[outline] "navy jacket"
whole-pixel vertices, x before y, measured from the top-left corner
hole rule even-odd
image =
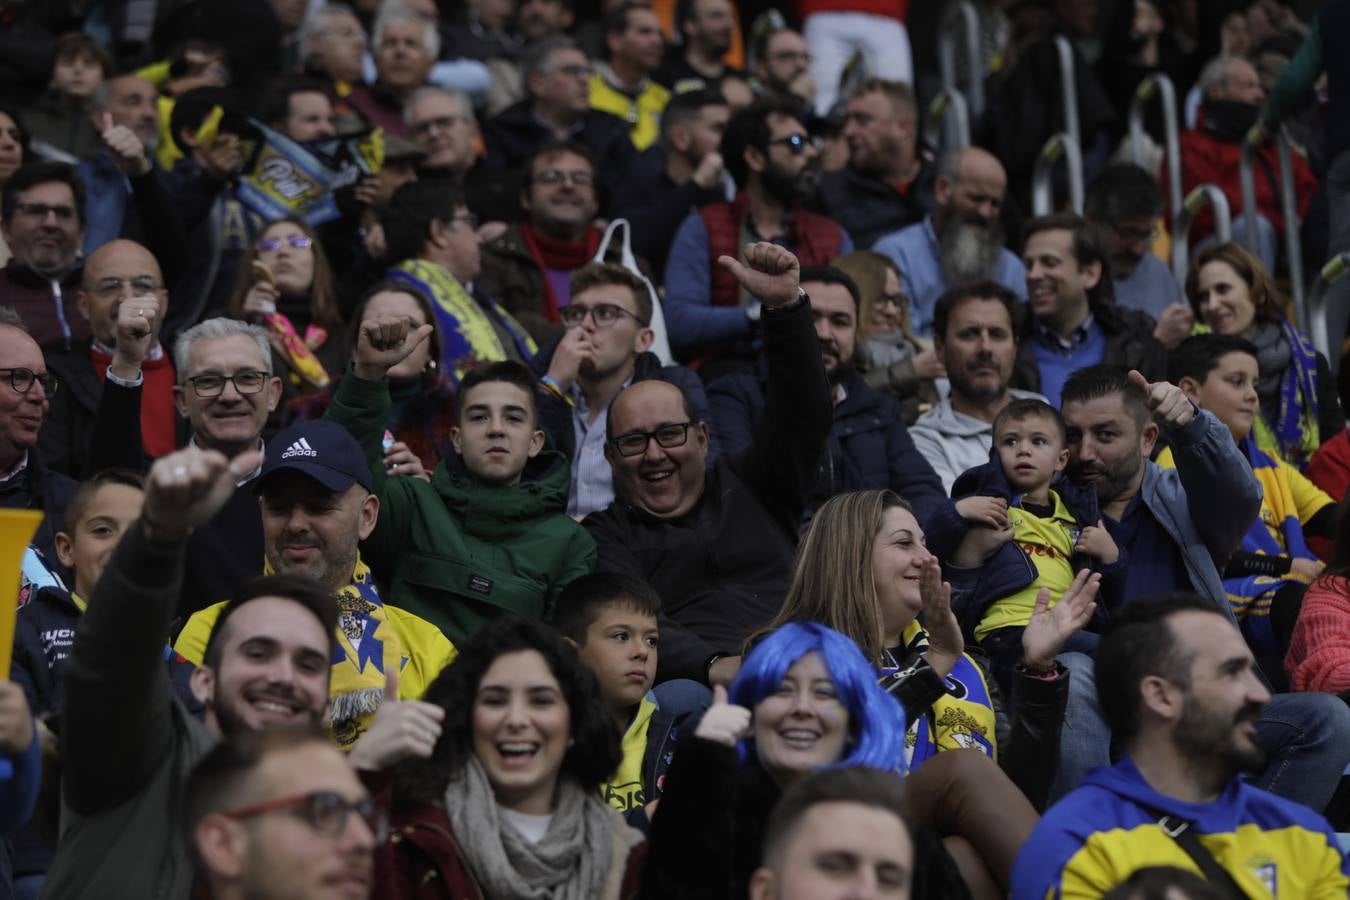
[[[917,175],[903,194],[880,178],[862,173],[849,166],[822,177],[818,191],[820,210],[843,226],[859,249],[870,248],[880,237],[920,221],[935,208],[933,189],[937,168],[930,159],[924,159]]]
[[[833,407],[833,420],[824,457],[808,507],[811,512],[831,496],[850,491],[890,488],[912,504],[921,524],[946,501],[942,483],[925,458],[917,450],[905,424],[900,402],[869,387],[855,369],[849,373],[844,383],[846,398]],[[725,453],[737,453],[750,445],[753,432],[764,411],[764,382],[762,374],[741,373],[716,380],[707,388],[717,433]]]
[[[71,572],[60,562],[55,550],[54,535],[65,528],[65,511],[78,483],[66,475],[48,468],[38,448],[28,449],[28,460],[24,471],[5,482],[0,482],[0,508],[41,510],[45,515],[31,543],[39,548],[48,566],[65,582],[69,581]]]
[[[1016,541],[1008,540],[979,570],[972,588],[963,591],[958,584],[962,579],[954,577],[953,584],[960,594],[953,598],[953,606],[967,639],[973,641],[975,629],[987,610],[995,601],[1024,589],[1034,583],[1038,574],[1035,565]],[[990,461],[965,472],[953,483],[952,499],[969,496],[1000,497],[1012,503],[1016,492],[1008,480],[995,447],[990,450]],[[1116,563],[1106,564],[1085,554],[1075,553],[1069,562],[1074,573],[1086,568],[1103,575],[1096,616],[1100,625],[1107,610],[1118,605],[1129,560],[1124,548],[1120,548]],[[954,503],[948,501],[927,521],[926,534],[928,549],[941,559],[951,555],[964,538],[971,525],[957,513]],[[1080,528],[1098,524],[1102,518],[1095,487],[1079,487],[1063,477],[1051,484]]]

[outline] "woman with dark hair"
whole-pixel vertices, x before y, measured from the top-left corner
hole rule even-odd
[[[344,370],[349,353],[336,296],[332,271],[314,229],[299,217],[286,217],[266,225],[240,269],[240,276],[225,314],[261,325],[267,330],[273,350],[274,371],[283,381],[283,395],[268,433],[274,433],[294,419],[297,398],[322,390]]]
[[[361,325],[366,319],[381,316],[404,316],[415,326],[431,324],[434,330],[405,360],[388,371],[391,404],[387,427],[393,441],[386,448],[385,465],[390,474],[428,476],[442,459],[453,454],[449,432],[454,423],[453,408],[454,388],[439,364],[442,340],[439,323],[427,295],[404,279],[384,279],[371,286],[360,296],[351,318],[353,325],[349,330],[349,353],[355,353]],[[297,407],[298,418],[313,419],[322,417],[331,402],[336,386],[335,380],[324,391],[301,399]]]
[[[1335,383],[1326,360],[1283,314],[1285,303],[1266,268],[1253,253],[1233,241],[1209,246],[1199,253],[1187,276],[1186,293],[1198,318],[1216,333],[1246,338],[1257,347],[1260,375],[1257,388],[1262,415],[1254,423],[1257,447],[1277,455],[1304,471],[1311,456],[1322,443],[1340,434],[1346,420],[1338,402]]]
[[[441,732],[426,759],[409,759],[397,765],[391,778],[367,775],[377,797],[390,805],[390,839],[376,850],[375,880],[382,898],[557,898],[561,900],[618,900],[637,896],[638,874],[645,848],[640,834],[602,801],[598,786],[614,772],[621,759],[619,738],[594,678],[567,642],[542,623],[507,617],[489,623],[471,639],[428,689],[423,701],[445,711]]]
[[[820,507],[801,543],[787,598],[771,628],[794,622],[823,622],[852,639],[872,665],[873,675],[893,698],[908,727],[905,761],[912,778],[938,776],[929,766],[957,765],[949,754],[964,756],[960,769],[935,781],[943,789],[925,793],[926,805],[915,810],[916,820],[935,826],[976,896],[1007,890],[1013,858],[1035,822],[1035,809],[1044,808],[1057,767],[1060,731],[1068,695],[1068,672],[1055,660],[1066,640],[1091,618],[1099,579],[1082,573],[1055,605],[1039,604],[1022,637],[1023,659],[1014,672],[1011,715],[1006,715],[995,681],[965,649],[965,642],[952,609],[952,587],[942,583],[940,562],[925,547],[924,534],[908,503],[890,490],[842,493]]]
[[[906,422],[913,425],[923,407],[935,404],[940,400],[933,379],[945,376],[945,371],[931,344],[915,336],[911,330],[908,301],[901,290],[900,273],[896,262],[886,255],[869,250],[857,250],[839,258],[833,265],[850,276],[858,287],[861,298],[858,320],[858,350],[860,366],[867,384],[876,390],[889,393],[901,402]]]

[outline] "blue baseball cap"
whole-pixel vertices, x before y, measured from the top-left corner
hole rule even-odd
[[[271,475],[282,470],[294,470],[304,473],[335,493],[345,492],[356,483],[373,491],[373,482],[367,462],[360,446],[345,428],[328,420],[308,420],[297,422],[274,437],[266,447],[264,462],[253,492],[260,493]]]

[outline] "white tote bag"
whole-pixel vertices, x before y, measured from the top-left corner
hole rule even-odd
[[[663,367],[674,363],[671,351],[660,298],[651,282],[639,269],[630,242],[631,226],[627,219],[620,218],[610,222],[601,240],[593,261],[606,263],[611,241],[622,227],[622,239],[619,264],[633,273],[642,280],[648,291],[651,300],[652,314],[650,326],[654,333],[654,338],[649,350],[659,358]]]

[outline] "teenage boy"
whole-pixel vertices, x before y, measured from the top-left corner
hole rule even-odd
[[[657,665],[660,598],[647,582],[627,575],[598,573],[575,579],[559,595],[553,626],[576,647],[582,661],[596,676],[600,692],[622,736],[623,760],[614,775],[600,788],[608,804],[627,814],[630,823],[644,829],[655,807],[680,734],[692,728],[712,701],[707,687],[688,679],[670,680],[653,689]]]
[[[1171,356],[1171,378],[1194,404],[1213,413],[1228,428],[1263,488],[1261,510],[1222,572],[1224,588],[1245,638],[1265,670],[1278,676],[1307,585],[1325,567],[1306,542],[1309,536],[1331,538],[1335,531],[1337,503],[1289,463],[1258,448],[1253,433],[1253,423],[1260,410],[1257,386],[1259,376],[1258,349],[1248,341],[1234,336],[1207,334],[1187,338]],[[1174,466],[1169,447],[1160,454],[1157,462],[1165,468]]]
[[[507,360],[470,369],[460,384],[450,436],[455,455],[439,464],[430,483],[417,479],[387,477],[382,441],[391,406],[386,374],[427,338],[433,326],[416,327],[403,317],[378,317],[362,323],[352,369],[340,384],[326,416],[347,428],[365,452],[380,510],[375,529],[363,543],[363,553],[380,583],[389,584],[389,600],[437,626],[458,646],[490,619],[504,612],[547,621],[560,588],[593,568],[596,544],[565,512],[570,488],[570,467],[566,458],[551,447],[538,424],[535,376],[521,364]]]
[[[1117,601],[1125,557],[1102,523],[1095,493],[1058,478],[1067,465],[1066,429],[1061,415],[1039,398],[1012,400],[995,418],[990,462],[963,473],[952,486],[960,521],[946,517],[944,527],[930,531],[929,546],[951,560],[955,587],[969,586],[971,590],[961,603],[962,626],[988,651],[996,676],[1006,691],[1010,686],[1013,667],[1022,657],[1022,633],[1034,613],[1042,589],[1059,598],[1073,582],[1077,570],[1087,567],[1102,573],[1103,604],[1109,607]],[[1070,638],[1064,650],[1090,653],[1095,648],[1096,634],[1081,631]]]

